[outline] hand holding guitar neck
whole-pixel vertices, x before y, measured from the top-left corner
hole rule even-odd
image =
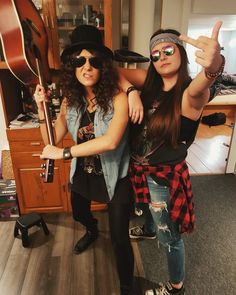
[[[37,106],[39,115],[39,119],[45,119],[41,117],[44,116],[44,112],[43,102],[48,102],[48,97],[46,92],[44,88],[44,87],[39,84],[36,87],[34,94],[34,98]]]

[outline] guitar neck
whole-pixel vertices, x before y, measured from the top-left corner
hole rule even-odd
[[[48,140],[50,144],[55,146],[55,143],[53,131],[52,121],[50,117],[50,114],[49,110],[48,103],[44,101],[43,103],[44,113],[46,124],[48,139]],[[44,177],[44,182],[48,183],[53,182],[54,170],[54,160],[50,159],[46,159],[46,164],[42,166],[45,168],[45,172],[41,175]],[[40,62],[39,57],[36,53],[36,65],[38,73],[39,81],[40,85],[42,85],[46,91],[47,87],[47,86],[42,73],[41,66]]]
[[[53,132],[52,121],[50,117],[49,107],[47,102],[44,101],[43,104],[45,118],[47,130],[48,140],[51,145],[55,145],[54,135]],[[46,91],[47,87],[46,82],[45,83],[44,78],[42,74],[41,68],[40,61],[38,57],[36,57],[36,64],[38,73],[39,81],[40,85],[42,85]]]

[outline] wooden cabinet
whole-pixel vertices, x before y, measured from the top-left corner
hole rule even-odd
[[[68,211],[67,191],[66,190],[68,180],[65,177],[64,168],[64,164],[62,160],[58,161],[55,161],[54,178],[53,183],[44,183],[43,179],[39,174],[44,172],[40,165],[45,162],[38,157],[41,153],[44,146],[40,133],[39,127],[32,129],[27,129],[7,130],[7,134],[9,142],[14,173],[16,181],[17,191],[21,213],[26,213],[34,211],[41,212],[64,211]]]

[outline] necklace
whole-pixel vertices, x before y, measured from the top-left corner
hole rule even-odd
[[[93,123],[93,120],[91,118],[90,113],[86,108],[86,114],[90,123]],[[93,110],[93,112],[94,112],[94,111]]]

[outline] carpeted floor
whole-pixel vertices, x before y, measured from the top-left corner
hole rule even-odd
[[[186,251],[186,277],[185,281],[186,291],[186,295],[232,295],[236,294],[236,211],[236,176],[231,174],[226,175],[192,176],[191,178],[194,195],[195,207],[196,228],[193,234],[184,236]],[[137,242],[141,255],[145,273],[146,280],[142,283],[146,289],[154,286],[157,282],[168,279],[165,253],[162,247],[158,248],[157,240],[144,240]],[[136,217],[132,222],[133,224],[138,223],[142,224],[142,217]]]

